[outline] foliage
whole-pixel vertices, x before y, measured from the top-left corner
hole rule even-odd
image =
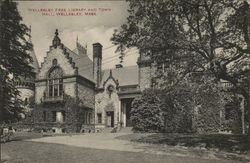
[[[20,99],[19,98],[19,93],[14,84],[14,79],[18,76],[26,76],[28,77],[34,75],[32,72],[32,68],[29,64],[32,60],[28,53],[32,46],[27,40],[26,36],[28,36],[28,32],[29,30],[26,25],[21,23],[22,19],[17,9],[17,3],[9,0],[5,0],[0,2],[1,11],[0,9],[1,20],[0,27],[1,35],[0,48],[1,52],[0,57],[0,86],[1,84],[0,91],[0,97],[1,101],[0,105],[1,111],[0,117],[1,123],[5,122],[6,123],[12,122],[18,120],[23,108],[22,108]]]
[[[156,89],[151,89],[144,91],[141,98],[136,99],[133,103],[131,114],[132,118],[133,125],[135,130],[139,131],[152,132],[148,129],[152,123],[147,116],[158,115],[158,121],[160,122],[155,121],[158,125],[164,122],[164,132],[177,133],[189,133],[193,132],[204,133],[218,132],[221,128],[221,121],[220,112],[224,112],[224,107],[226,103],[232,101],[231,95],[226,92],[217,84],[212,79],[209,75],[202,75],[202,79],[199,75],[195,74],[191,74],[184,77],[181,82],[175,85],[170,86],[160,90]],[[163,131],[161,126],[157,131]],[[154,99],[154,103],[150,102]],[[241,119],[238,116],[237,120]]]
[[[222,88],[212,80],[210,76],[204,76],[200,79],[200,75],[196,76],[198,74],[191,74],[184,77],[182,81],[175,85],[172,85],[172,87],[167,87],[164,91],[164,93],[161,99],[164,103],[165,122],[165,126],[166,132],[188,132],[209,133],[217,131],[220,129],[220,111],[224,110],[225,103],[228,101],[224,100],[230,98],[230,95],[227,93],[222,91]]]
[[[160,100],[157,96],[157,91],[151,90],[145,90],[142,94],[142,96],[135,99],[134,100],[132,104],[131,115],[131,119],[133,127],[133,130],[140,132],[158,132],[162,131],[164,122],[160,105],[161,105]]]
[[[67,131],[74,132],[76,131],[79,132],[81,128],[84,123],[85,117],[85,113],[88,112],[92,112],[93,110],[85,106],[83,101],[82,100],[78,98],[74,98],[70,96],[65,94],[64,96],[64,100],[62,101],[46,103],[46,102],[40,104],[36,104],[33,113],[34,119],[34,123],[36,124],[40,124],[40,128],[38,125],[38,131],[42,128],[47,130],[52,128],[53,127],[57,126],[58,127],[63,128]],[[65,117],[65,122],[63,123],[55,123],[52,113],[54,111],[64,111],[66,116]],[[46,114],[46,120],[44,120],[44,110]]]
[[[203,0],[199,1],[193,0],[178,0],[174,1],[168,0],[138,1],[134,0],[129,0],[129,15],[127,19],[127,23],[122,25],[120,30],[116,30],[111,39],[115,45],[124,46],[128,48],[137,47],[143,55],[148,55],[158,64],[162,62],[166,63],[170,61],[170,64],[180,65],[184,62],[188,62],[183,77],[187,73],[195,71],[207,72],[211,74],[219,80],[223,80],[231,83],[234,87],[234,91],[244,96],[246,103],[246,109],[250,109],[249,93],[246,84],[250,83],[248,78],[249,74],[250,36],[250,10],[248,1],[226,0]]]

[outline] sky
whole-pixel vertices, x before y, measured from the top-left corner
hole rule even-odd
[[[18,1],[18,9],[23,19],[23,23],[31,27],[31,31],[32,41],[39,64],[43,61],[54,37],[55,30],[58,29],[60,39],[64,45],[73,50],[76,46],[76,40],[78,36],[78,42],[83,45],[87,45],[87,51],[88,55],[92,60],[92,44],[98,42],[103,45],[103,69],[114,68],[119,62],[119,53],[115,53],[116,48],[110,40],[113,34],[115,29],[119,29],[122,24],[126,23],[128,4],[124,1],[75,1],[71,2],[67,1]],[[136,64],[138,53],[136,49],[129,49],[127,52],[127,56],[125,56],[123,66],[137,65]],[[74,13],[81,13],[81,16],[59,16],[55,13],[61,13],[65,14]],[[92,13],[97,15],[85,15],[85,13]],[[75,11],[77,9],[86,11]]]

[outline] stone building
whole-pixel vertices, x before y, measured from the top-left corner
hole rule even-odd
[[[35,107],[33,113],[33,124],[37,127],[44,130],[51,129],[55,132],[75,132],[101,130],[106,127],[131,126],[130,117],[131,104],[134,98],[138,96],[143,89],[150,87],[150,77],[148,72],[150,67],[147,61],[143,57],[139,57],[137,66],[122,67],[122,65],[117,64],[115,69],[102,70],[102,45],[98,43],[93,44],[93,59],[90,59],[87,54],[87,48],[76,42],[76,48],[72,51],[62,43],[59,37],[58,31],[56,30],[54,38],[45,58],[40,67],[36,63],[36,77],[33,81],[32,89],[30,89],[30,96],[34,96],[35,102]],[[34,52],[31,57],[35,56]]]
[[[54,37],[45,58],[40,67],[38,65],[34,52],[31,55],[35,62],[33,63],[36,71],[36,78],[29,82],[22,82],[27,86],[22,91],[23,98],[34,97],[35,101],[35,107],[33,113],[33,125],[37,128],[46,130],[51,129],[55,132],[101,132],[104,128],[123,127],[131,126],[130,114],[131,106],[133,99],[140,95],[144,89],[150,88],[154,85],[152,78],[156,69],[147,57],[140,55],[135,66],[124,67],[119,64],[112,69],[102,70],[102,45],[98,43],[93,44],[93,57],[91,60],[87,54],[87,48],[83,46],[76,40],[76,49],[71,50],[62,43],[59,37],[57,29]]]

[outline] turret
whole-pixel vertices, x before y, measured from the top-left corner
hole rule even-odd
[[[31,108],[26,107],[29,102],[29,98],[30,100],[33,96],[34,98],[35,84],[35,75],[32,77],[18,76],[19,79],[15,81],[16,86],[17,88],[20,92],[20,98],[24,101],[24,105],[27,110],[26,110],[27,112],[30,111]],[[39,69],[39,65],[34,51],[33,47],[33,45],[31,49],[28,53],[31,57],[32,58],[32,62],[29,65],[33,67],[33,71],[36,73],[37,73]],[[33,44],[32,43],[31,36],[31,28],[30,26],[30,30],[29,43]]]

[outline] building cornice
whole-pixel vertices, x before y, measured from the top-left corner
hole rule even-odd
[[[63,76],[62,79],[72,78],[76,78],[76,80],[82,84],[86,84],[87,82],[88,86],[95,88],[93,87],[95,87],[95,83],[92,81],[82,76],[78,75],[66,75],[68,76]],[[35,83],[39,82],[43,82],[49,80],[47,78],[43,79],[35,80]]]

